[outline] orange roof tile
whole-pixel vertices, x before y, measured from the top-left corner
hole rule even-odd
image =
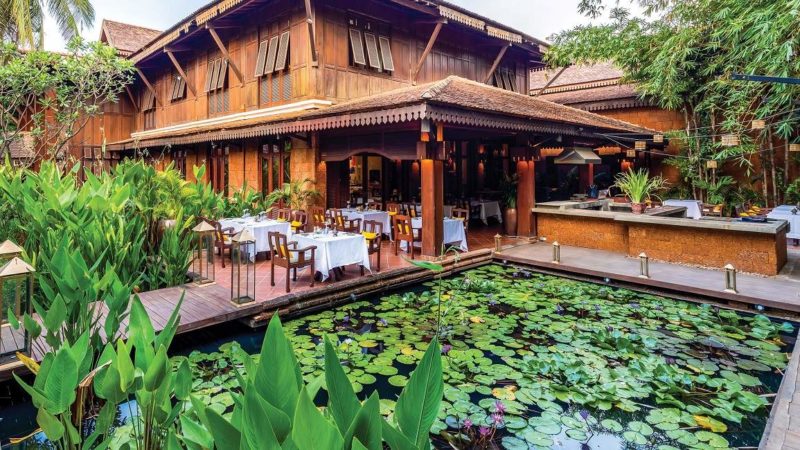
[[[161,34],[161,31],[139,26],[104,19],[101,28],[101,41],[105,42],[109,45],[117,49],[121,56],[128,56],[143,47]]]

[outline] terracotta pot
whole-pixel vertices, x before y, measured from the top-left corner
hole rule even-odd
[[[517,210],[514,208],[507,208],[504,213],[504,226],[505,234],[509,236],[517,236]]]
[[[646,208],[646,203],[633,203],[632,201],[631,205],[632,211],[635,214],[643,214]]]

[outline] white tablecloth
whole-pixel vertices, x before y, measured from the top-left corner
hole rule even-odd
[[[278,232],[286,235],[291,240],[291,227],[289,222],[280,222],[273,220],[265,220],[257,223],[254,218],[233,218],[231,219],[220,219],[221,228],[233,228],[235,233],[240,232],[246,226],[256,239],[254,251],[251,251],[249,256],[251,261],[255,260],[256,253],[271,251],[268,235],[269,232]]]
[[[463,251],[468,251],[468,246],[463,221],[455,219],[444,218],[444,228],[443,232],[444,236],[444,243],[446,246],[453,245]],[[415,229],[421,230],[422,226],[422,218],[412,218],[412,227]],[[400,247],[404,249],[406,248],[405,242],[403,242]],[[420,245],[418,242],[416,245]]]
[[[501,210],[498,201],[473,201],[469,203],[474,207],[480,206],[480,219],[483,223],[488,225],[488,218],[494,217],[501,223],[503,222]]]
[[[349,234],[341,233],[337,236],[307,233],[293,235],[292,240],[298,243],[298,249],[313,246],[317,246],[315,257],[315,270],[321,273],[323,281],[329,279],[329,272],[335,268],[355,264],[363,266],[366,270],[370,270],[370,263],[366,240],[362,234]]]
[[[800,239],[800,211],[799,209],[795,215],[791,212],[798,209],[794,206],[790,205],[782,205],[772,210],[767,216],[769,219],[784,220],[789,223],[789,230],[787,234],[787,238],[792,239]]]
[[[386,235],[391,233],[391,221],[388,212],[378,210],[358,211],[354,209],[343,209],[342,213],[348,220],[361,219],[361,230],[363,231],[365,221],[375,221],[383,224],[383,231]]]
[[[700,219],[702,216],[702,205],[700,201],[696,200],[686,200],[671,199],[663,201],[663,206],[683,207],[687,207],[686,216],[693,219]]]

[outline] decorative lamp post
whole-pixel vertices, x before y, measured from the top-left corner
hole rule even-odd
[[[9,240],[7,240],[0,245],[0,262],[10,260],[16,257],[21,257],[23,249],[13,242]]]
[[[498,232],[494,237],[495,248],[495,252],[500,252],[502,248],[502,244],[501,241],[502,237]]]
[[[192,268],[192,272],[193,281],[198,285],[206,285],[214,282],[215,275],[214,256],[214,234],[216,230],[212,225],[204,220],[191,230],[195,233],[197,239],[193,257]]]
[[[19,325],[19,317],[31,311],[35,269],[17,256],[3,264],[0,268],[0,365],[4,364],[16,359],[17,352],[29,355],[31,346],[30,337],[27,331]],[[6,314],[13,314],[14,317],[7,317]]]
[[[232,244],[231,285],[231,301],[235,304],[240,305],[255,302],[256,271],[256,266],[255,262],[250,260],[250,254],[255,255],[255,238],[251,232],[246,228],[245,228],[231,239]]]
[[[639,278],[646,279],[650,279],[649,268],[649,257],[643,252],[639,255],[640,265],[640,273]]]
[[[553,253],[553,257],[552,262],[555,264],[560,264],[561,254],[560,244],[556,241],[552,243]]]
[[[728,264],[724,266],[725,274],[725,292],[733,293],[734,294],[738,294],[736,282],[736,278],[737,272],[735,268],[732,264]]]

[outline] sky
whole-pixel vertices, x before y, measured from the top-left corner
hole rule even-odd
[[[590,21],[577,12],[578,0],[451,0],[451,2],[462,6],[474,12],[512,27],[535,37],[546,40],[552,34]],[[210,1],[208,0],[92,0],[97,17],[93,27],[84,31],[83,35],[86,39],[95,40],[99,38],[99,27],[103,18],[163,30],[174,24]],[[63,50],[65,44],[53,20],[47,20],[45,27],[45,48],[49,50]]]

